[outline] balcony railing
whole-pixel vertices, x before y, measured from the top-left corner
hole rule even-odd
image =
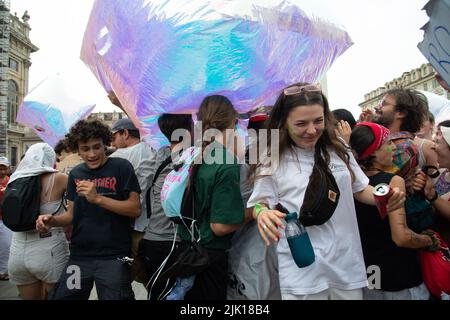
[[[14,131],[19,133],[23,134],[25,133],[25,129],[24,126],[21,125],[17,123],[9,123],[8,126],[8,130]]]

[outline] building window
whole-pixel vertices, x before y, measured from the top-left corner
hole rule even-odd
[[[434,89],[440,86],[439,85],[439,84],[437,80],[435,79],[434,80],[433,78],[432,85]]]
[[[11,151],[10,158],[10,164],[12,167],[16,167],[17,163],[17,156],[18,148],[15,146],[11,146],[10,153]]]
[[[19,62],[14,59],[10,58],[9,61],[9,68],[14,70],[18,72],[19,70]]]
[[[17,111],[18,113],[19,96],[18,87],[14,80],[9,80],[8,83],[8,110],[7,114],[8,122],[9,123],[11,124],[16,123]]]

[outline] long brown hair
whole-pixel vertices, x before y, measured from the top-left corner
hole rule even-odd
[[[395,110],[398,112],[402,112],[406,115],[401,124],[400,130],[410,132],[414,134],[420,130],[422,125],[427,119],[429,111],[428,101],[425,95],[420,92],[416,90],[410,89],[391,89],[385,93],[385,96],[392,96],[395,100]]]
[[[279,152],[280,158],[284,157],[288,151],[293,151],[296,145],[289,135],[286,125],[287,118],[293,109],[300,106],[310,106],[318,104],[322,106],[324,110],[324,131],[317,143],[315,149],[323,155],[327,167],[330,162],[330,156],[327,147],[331,147],[344,162],[349,170],[353,181],[354,174],[350,166],[350,158],[348,152],[348,148],[338,139],[334,130],[334,126],[335,120],[333,115],[329,108],[328,100],[322,92],[303,92],[291,95],[285,95],[283,90],[279,96],[273,108],[268,121],[267,127],[269,131],[273,129],[279,130]],[[261,164],[259,162],[257,165],[253,165],[250,170],[250,176],[254,178],[256,170]],[[310,84],[306,83],[296,83],[286,88],[297,86],[301,87]],[[271,134],[268,135],[269,146],[268,150],[269,154],[272,146]]]
[[[235,122],[237,117],[237,113],[229,99],[224,96],[220,95],[214,95],[208,96],[202,101],[197,116],[198,120],[202,121],[202,136],[209,129],[216,129],[222,132],[231,126]],[[203,141],[202,145],[203,149],[213,141],[207,142]]]
[[[202,101],[197,116],[199,121],[200,119],[203,123],[203,131],[213,128],[222,131],[228,128],[235,120],[237,116],[237,113],[229,99],[224,96],[220,95],[214,95],[208,96]]]

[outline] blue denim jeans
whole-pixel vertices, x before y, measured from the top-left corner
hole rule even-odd
[[[94,284],[95,284],[99,300],[134,300],[134,294],[131,284],[131,274],[129,265],[115,258],[106,260],[96,259],[77,259],[71,257],[57,284],[49,294],[49,300],[88,300]]]

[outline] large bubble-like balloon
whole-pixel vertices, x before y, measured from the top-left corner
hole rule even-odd
[[[239,112],[246,112],[257,106],[273,104],[281,89],[290,84],[301,81],[318,82],[337,58],[353,44],[347,33],[330,23],[309,16],[299,7],[284,1],[272,1],[272,5],[260,6],[259,1],[231,0],[226,1],[186,0],[96,0],[94,4],[84,37],[81,53],[82,59],[107,91],[114,91],[127,113],[144,134],[151,134],[156,116],[162,113],[194,113],[206,95],[221,94],[228,97]]]
[[[79,85],[75,83],[73,79],[69,79],[58,73],[48,77],[35,87],[25,98],[19,109],[16,121],[29,128],[33,129],[38,136],[44,141],[54,147],[58,141],[64,138],[65,134],[69,131],[70,127],[78,121],[87,117],[95,107],[88,99],[79,89]]]

